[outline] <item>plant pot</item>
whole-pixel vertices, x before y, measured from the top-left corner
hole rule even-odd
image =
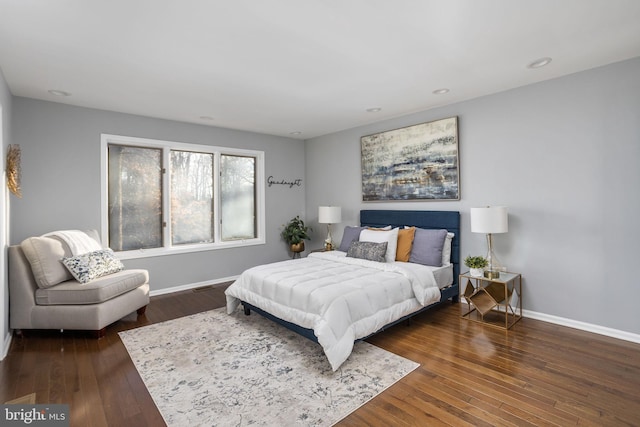
[[[484,269],[482,268],[470,268],[470,275],[476,277],[483,277],[484,273]]]
[[[295,253],[299,253],[304,251],[305,250],[305,246],[303,241],[296,244],[291,244],[290,246],[290,250]]]

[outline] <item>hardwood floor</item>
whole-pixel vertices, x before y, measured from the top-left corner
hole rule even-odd
[[[527,426],[551,425],[640,426],[640,345],[525,318],[508,332],[460,319],[460,305],[445,304],[440,308],[414,318],[410,325],[398,325],[367,340],[373,344],[420,363],[419,368],[340,422],[339,426],[408,426],[412,425]],[[225,284],[209,288],[154,297],[144,316],[131,315],[107,328],[106,336],[99,341],[82,332],[32,332],[23,337],[14,337],[8,356],[0,363],[0,403],[36,392],[36,403],[70,403],[71,426],[163,426],[164,422],[118,336],[118,331],[163,321],[223,306]]]

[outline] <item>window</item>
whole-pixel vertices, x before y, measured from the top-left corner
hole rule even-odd
[[[213,242],[215,238],[214,231],[214,214],[213,183],[214,155],[210,153],[199,153],[171,150],[171,237],[172,245],[183,244]]]
[[[161,202],[162,186],[162,151],[158,149],[133,147],[114,145],[108,145],[108,164],[109,246],[115,251],[154,248],[162,246],[162,206]]]
[[[123,258],[160,255],[172,253],[223,248],[264,243],[264,179],[259,179],[264,166],[264,152],[107,135],[102,135],[103,169],[103,236],[107,236],[109,246]]]
[[[221,186],[220,190],[221,196],[222,226],[222,240],[232,240],[252,238],[256,237],[255,194],[255,181],[256,171],[255,158],[226,155],[221,155]]]

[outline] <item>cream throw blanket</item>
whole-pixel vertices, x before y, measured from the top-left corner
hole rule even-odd
[[[42,236],[47,237],[53,236],[57,237],[66,243],[74,256],[83,254],[103,249],[99,243],[84,232],[79,230],[63,230],[59,231],[55,231]]]

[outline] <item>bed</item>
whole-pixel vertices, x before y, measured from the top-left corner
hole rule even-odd
[[[349,356],[355,343],[446,301],[457,302],[459,293],[458,277],[460,270],[459,240],[460,230],[459,211],[445,211],[362,210],[359,217],[362,231],[350,226],[350,234],[357,233],[356,243],[348,244],[346,227],[340,250],[328,252],[314,252],[303,258],[258,266],[247,270],[226,290],[227,310],[231,314],[242,304],[245,314],[254,311],[320,344],[334,372]],[[394,261],[397,247],[390,258],[390,250],[383,254],[387,259],[372,260],[358,255],[357,249],[386,249],[399,242],[398,233],[408,227],[416,227],[414,244],[411,255],[412,262]],[[425,243],[424,236],[443,235],[443,229],[448,238],[444,246],[444,252],[449,244],[450,252],[440,265],[426,265],[420,260],[417,251]]]

